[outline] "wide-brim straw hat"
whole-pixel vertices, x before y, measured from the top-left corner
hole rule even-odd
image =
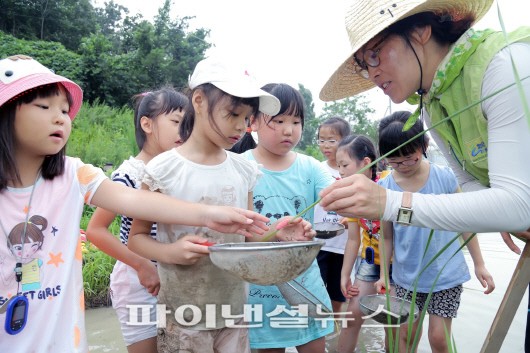
[[[351,46],[351,53],[341,66],[330,77],[322,89],[319,96],[321,100],[326,101],[336,100],[356,95],[376,86],[370,80],[362,78],[355,73],[353,54],[355,53],[374,37],[392,24],[412,15],[423,12],[431,12],[439,14],[450,14],[455,21],[471,14],[475,16],[474,23],[484,16],[492,5],[494,0],[362,0],[355,0],[346,11],[345,23]]]

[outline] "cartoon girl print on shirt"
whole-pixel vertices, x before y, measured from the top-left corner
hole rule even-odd
[[[236,197],[235,190],[234,186],[230,185],[228,185],[223,187],[221,191],[222,197],[222,205],[230,206],[234,206],[236,201]]]
[[[44,231],[47,226],[47,219],[38,215],[33,215],[28,221],[26,229],[26,236],[23,245],[22,242],[25,221],[14,226],[8,236],[10,250],[17,260],[21,261],[23,274],[21,284],[22,291],[36,290],[41,288],[40,277],[40,268],[44,262],[40,258],[36,257],[37,252],[41,249],[44,239]]]

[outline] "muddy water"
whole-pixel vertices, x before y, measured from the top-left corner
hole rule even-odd
[[[480,285],[474,276],[473,264],[469,255],[465,250],[465,256],[469,266],[472,279],[464,285],[464,291],[457,319],[453,320],[453,333],[457,348],[459,352],[472,353],[479,352],[499,306],[519,257],[508,250],[498,234],[480,234],[479,239],[487,268],[493,276],[496,284],[496,290],[491,295],[484,295]],[[91,353],[101,353],[105,352],[120,353],[125,353],[126,349],[122,339],[116,316],[112,308],[87,310],[87,327],[89,344]],[[499,353],[512,353],[524,351],[524,339],[528,298],[527,292],[520,305]],[[362,329],[358,351],[363,352],[384,352],[384,334],[382,329],[370,327]],[[424,336],[420,342],[418,353],[426,353],[431,351],[427,339],[428,315],[424,324]],[[327,352],[333,352],[336,342],[336,338],[327,341]],[[293,348],[287,352],[297,352]],[[521,242],[516,243],[522,247]]]

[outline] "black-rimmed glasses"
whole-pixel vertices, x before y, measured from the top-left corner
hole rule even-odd
[[[414,159],[410,159],[399,162],[393,162],[387,161],[387,164],[391,166],[393,169],[399,168],[400,165],[407,166],[412,166],[416,164],[419,160],[419,157],[418,157]]]
[[[363,52],[363,60],[358,59],[357,56],[353,55],[354,63],[354,69],[355,73],[365,79],[369,79],[368,67],[375,67],[379,66],[380,62],[379,54],[382,48],[380,47],[383,42],[388,38],[390,34],[386,34],[377,42],[372,46],[372,49],[368,49]]]

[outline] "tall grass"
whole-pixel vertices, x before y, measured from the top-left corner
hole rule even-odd
[[[88,240],[83,246],[83,265],[82,270],[84,286],[85,303],[89,307],[106,306],[110,305],[109,289],[110,281],[110,275],[113,269],[116,260],[95,247]],[[81,229],[86,229],[89,221],[95,209],[89,206],[85,206],[81,222]],[[117,237],[119,236],[119,217],[116,217],[109,227],[109,231]]]
[[[138,149],[136,143],[134,130],[133,113],[132,109],[125,107],[119,108],[115,108],[96,102],[91,105],[85,103],[74,121],[71,135],[67,147],[67,155],[80,158],[83,162],[92,164],[99,167],[103,167],[107,164],[118,165],[130,156],[138,154]]]

